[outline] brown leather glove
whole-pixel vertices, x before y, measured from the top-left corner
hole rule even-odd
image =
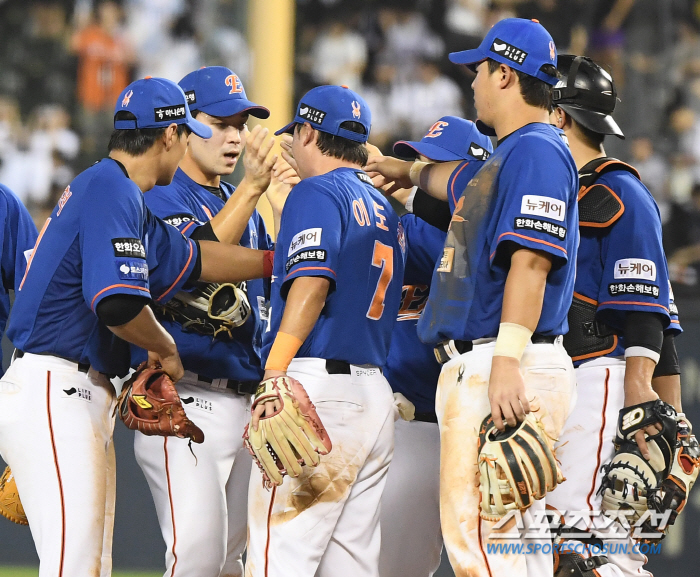
[[[22,525],[28,525],[28,521],[21,502],[19,496],[16,484],[10,468],[8,465],[0,478],[0,514],[4,516],[12,522]]]

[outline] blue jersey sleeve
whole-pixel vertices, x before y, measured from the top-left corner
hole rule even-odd
[[[152,298],[159,303],[164,303],[170,300],[187,282],[197,259],[197,246],[193,240],[185,237],[179,230],[154,215],[146,208],[147,217],[146,222],[146,229],[148,241],[147,257]]]
[[[602,320],[619,329],[624,326],[624,315],[626,311],[656,312],[665,316],[665,329],[671,323],[670,307],[671,299],[667,266],[661,240],[661,224],[658,210],[651,196],[640,184],[633,198],[623,197],[625,211],[602,241],[603,274],[598,296],[598,313]]]
[[[0,201],[4,205],[2,211],[4,233],[1,238],[2,279],[4,287],[8,290],[17,290],[26,270],[28,257],[36,242],[38,234],[36,227],[28,211],[17,197],[8,189],[0,185]]]
[[[325,190],[321,190],[314,184],[306,185],[302,180],[294,189],[288,198],[282,216],[281,229],[276,248],[285,263],[281,293],[285,295],[293,279],[302,276],[326,276],[331,282],[330,292],[334,290],[337,277],[337,263],[343,226],[343,220],[339,206]]]
[[[147,248],[143,241],[143,227],[145,206],[141,197],[133,194],[95,194],[86,196],[80,219],[80,251],[82,259],[82,278],[83,296],[87,304],[93,311],[103,298],[112,294],[133,294],[147,297],[151,296],[149,289],[149,268],[146,260]],[[81,263],[74,263],[77,268]]]
[[[189,237],[194,230],[205,223],[198,219],[195,214],[195,211],[184,196],[174,187],[158,187],[158,189],[147,192],[144,196],[146,204],[152,213],[170,225],[178,229],[178,231],[184,235]]]
[[[570,241],[569,237],[577,238],[578,226],[578,213],[576,201],[572,194],[576,189],[576,173],[567,162],[551,162],[554,156],[561,156],[561,151],[545,140],[525,135],[505,160],[499,175],[498,196],[498,206],[502,207],[495,216],[498,220],[495,233],[490,240],[490,257],[492,264],[499,245],[505,241],[512,241],[526,248],[548,252],[554,257],[553,267],[560,266],[569,260],[571,250],[579,243]]]
[[[452,173],[448,181],[447,196],[451,212],[454,213],[457,203],[463,194],[466,187],[469,182],[479,170],[483,164],[484,161],[470,160],[460,162]]]

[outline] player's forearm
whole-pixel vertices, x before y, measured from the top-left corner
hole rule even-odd
[[[448,201],[448,185],[451,176],[459,164],[458,161],[441,163],[429,164],[423,168],[418,176],[411,179],[413,185],[418,187],[431,196],[437,199],[444,201]]]
[[[551,267],[551,258],[548,254],[523,248],[515,251],[511,258],[511,264],[505,284],[501,322],[520,325],[534,332],[539,322],[542,309],[547,278]]]
[[[625,406],[632,406],[650,400],[656,396],[651,383],[654,370],[656,363],[651,359],[647,357],[637,356],[627,357],[626,362],[624,384]]]
[[[150,307],[145,306],[135,318],[128,322],[122,325],[108,327],[115,335],[124,340],[146,350],[155,352],[162,357],[169,357],[177,352],[176,345],[172,337],[157,321]]]
[[[222,210],[211,219],[211,226],[221,243],[237,244],[240,240],[260,197],[264,191],[260,191],[254,186],[248,183],[244,177],[234,193],[228,200]]]
[[[265,255],[268,251],[257,250],[219,242],[199,241],[201,256],[201,273],[198,280],[206,282],[233,283],[262,278],[270,274],[265,275]]]
[[[284,314],[280,326],[280,331],[291,335],[303,342],[311,332],[325,304],[331,282],[324,277],[300,277],[294,280],[288,294]]]
[[[682,412],[681,380],[678,374],[655,377],[652,378],[651,383],[653,389],[658,395],[661,400],[673,406],[678,412]]]

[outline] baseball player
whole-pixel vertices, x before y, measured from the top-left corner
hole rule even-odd
[[[407,253],[401,304],[394,329],[384,373],[393,390],[401,419],[396,421],[394,453],[381,502],[381,527],[382,535],[379,571],[380,576],[427,577],[439,568],[442,546],[439,510],[439,433],[435,411],[435,392],[440,371],[431,346],[421,343],[417,334],[417,324],[427,301],[433,270],[442,252],[446,233],[411,213],[400,217],[406,235]],[[490,139],[479,132],[472,121],[446,115],[438,120],[419,142],[396,142],[393,150],[398,156],[439,162],[460,161],[464,171],[473,176],[493,150]],[[422,213],[421,196],[414,189],[410,205],[418,213]]]
[[[192,456],[186,439],[135,434],[135,454],[151,488],[166,548],[166,575],[211,577],[243,575],[242,555],[246,539],[247,496],[251,458],[243,446],[240,432],[249,419],[249,395],[254,392],[263,374],[259,355],[269,299],[268,282],[260,279],[234,286],[211,285],[235,303],[220,322],[214,319],[207,325],[192,324],[192,319],[177,314],[190,298],[201,298],[211,307],[217,300],[198,290],[178,294],[173,301],[177,308],[157,307],[156,316],[176,342],[186,373],[177,385],[182,402],[205,434],[206,442],[196,450],[196,459]],[[209,140],[190,134],[186,153],[170,185],[153,187],[145,196],[146,205],[155,214],[190,238],[237,243],[255,249],[272,249],[272,242],[254,205],[269,184],[273,157],[269,152],[274,139],[264,140],[267,132],[257,127],[250,136],[245,126],[249,115],[267,119],[270,111],[248,100],[239,78],[225,67],[206,67],[189,74],[178,83],[187,96],[193,117],[211,128],[213,135]],[[221,176],[232,173],[245,146],[245,175],[238,189],[221,180]],[[145,356],[145,351],[131,359],[136,366]]]
[[[301,182],[294,187],[284,206],[279,235],[276,242],[271,301],[270,328],[264,339],[265,379],[288,374],[303,384],[334,446],[315,469],[305,467],[301,475],[269,490],[263,488],[261,474],[254,466],[249,491],[249,535],[246,566],[246,576],[289,577],[315,575],[378,576],[379,545],[379,503],[393,449],[394,412],[392,391],[381,371],[387,357],[391,332],[399,307],[404,264],[405,240],[395,212],[361,169],[368,157],[365,147],[372,116],[363,98],[346,87],[323,85],[302,96],[293,121],[276,133],[293,132],[292,151]],[[253,412],[251,426],[256,430],[262,413],[269,416],[275,407],[261,403]]]
[[[574,362],[578,387],[582,394],[560,437],[558,455],[567,481],[548,496],[548,502],[562,514],[567,525],[583,530],[610,525],[610,520],[594,516],[591,527],[569,515],[568,511],[600,512],[602,497],[599,491],[603,475],[601,465],[610,462],[615,452],[613,442],[620,409],[662,397],[680,411],[679,367],[673,338],[680,330],[661,239],[661,223],[658,207],[634,168],[606,155],[603,144],[606,135],[625,136],[611,115],[616,105],[616,90],[611,76],[587,57],[562,56],[557,64],[565,79],[553,91],[553,124],[565,130],[580,176],[579,209],[580,245],[577,261],[577,274],[565,345]],[[652,575],[642,567],[646,560],[642,554],[633,550],[631,539],[626,552],[619,541],[603,555],[584,554],[592,564],[584,575]],[[564,573],[575,560],[574,553],[562,553],[558,562]],[[647,458],[650,454],[643,437],[636,441]],[[652,376],[659,377],[660,395],[653,389]]]
[[[145,305],[152,299],[163,304],[190,281],[236,282],[265,275],[266,252],[190,239],[155,216],[145,207],[142,191],[169,183],[186,149],[188,130],[204,138],[211,136],[211,129],[192,118],[183,92],[174,82],[150,77],[130,84],[116,101],[115,130],[109,142],[109,156],[77,176],[66,189],[40,233],[17,293],[8,334],[18,350],[0,386],[0,452],[13,471],[40,560],[40,576],[110,575],[115,486],[115,467],[112,437],[115,392],[108,376],[127,374],[130,365],[129,342],[148,350],[149,363],[159,364],[177,381],[184,373],[174,341]]]
[[[457,576],[551,575],[552,557],[544,554],[521,555],[489,550],[488,544],[497,541],[498,531],[491,534],[495,521],[503,518],[508,510],[520,509],[526,532],[537,511],[545,510],[543,495],[560,481],[552,456],[527,455],[541,474],[525,483],[525,472],[509,462],[503,451],[515,450],[507,441],[528,429],[538,451],[558,436],[572,404],[575,387],[572,363],[563,347],[561,335],[567,331],[568,297],[573,294],[578,216],[576,203],[577,177],[574,161],[561,132],[548,124],[552,85],[557,84],[556,49],[549,33],[537,22],[520,19],[505,19],[493,26],[477,49],[450,54],[451,61],[476,69],[477,75],[472,85],[479,121],[497,135],[500,144],[472,180],[461,177],[454,162],[437,165],[416,162],[409,167],[372,158],[366,169],[404,187],[412,183],[447,200],[449,178],[454,178],[453,189],[464,193],[457,201],[443,252],[435,271],[428,301],[417,326],[422,341],[437,344],[436,354],[443,364],[438,384],[436,408],[441,434],[440,508],[443,539]],[[491,442],[503,448],[501,454],[483,452]],[[498,480],[498,471],[510,477]]]
[[[17,291],[25,271],[27,260],[36,241],[37,235],[37,230],[29,213],[17,196],[7,187],[0,185],[0,219],[4,233],[1,240],[0,251],[0,269],[2,273],[2,282],[0,286],[0,340],[2,339],[10,310],[9,290]],[[2,352],[0,349],[0,377],[4,372],[2,366]]]

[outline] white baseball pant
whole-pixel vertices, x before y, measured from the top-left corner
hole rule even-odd
[[[489,544],[514,543],[519,541],[499,539],[491,534],[494,523],[479,519],[481,497],[479,489],[477,434],[482,422],[491,412],[488,396],[488,385],[495,341],[474,345],[473,350],[452,359],[443,366],[438,384],[436,406],[441,435],[440,492],[440,509],[443,537],[450,561],[457,577],[541,577],[553,574],[553,561],[551,553],[518,554],[489,551]],[[529,399],[539,397],[539,409],[534,412],[542,421],[548,436],[558,438],[575,398],[574,369],[559,337],[554,344],[528,344],[520,364]],[[546,498],[535,502],[522,515],[526,532],[535,519],[533,513],[545,510]],[[548,538],[528,541],[541,547],[552,544]]]
[[[80,372],[76,363],[53,356],[26,354],[21,358],[16,358],[0,382],[0,452],[13,471],[21,501],[24,507],[40,561],[39,577],[81,577],[93,576],[110,577],[112,570],[112,535],[114,519],[116,476],[114,448],[112,438],[114,420],[115,390],[106,376],[93,370]]]
[[[624,384],[625,360],[605,357],[584,363],[575,370],[579,394],[577,403],[566,423],[557,446],[556,453],[567,481],[555,489],[547,498],[547,503],[560,511],[601,511],[602,497],[598,493],[602,480],[601,466],[612,459],[615,453],[614,442],[619,411],[624,407]],[[633,550],[633,540],[606,540],[608,564],[596,569],[601,577],[640,576],[651,577],[651,573],[642,568],[647,560],[644,555]],[[593,518],[594,526],[605,527],[611,522],[602,518]],[[575,525],[580,529],[587,529],[581,522]],[[583,557],[590,556],[585,551]]]
[[[431,577],[437,570],[441,562],[442,540],[439,506],[440,434],[436,423],[413,421],[408,422],[399,418],[395,423],[394,453],[381,502],[381,546],[379,570],[380,577]]]
[[[332,450],[315,469],[306,467],[299,478],[285,477],[283,484],[269,491],[263,488],[261,474],[257,467],[252,468],[249,491],[249,534],[246,565],[246,577],[377,577],[380,546],[379,505],[393,451],[394,419],[393,396],[390,386],[379,369],[351,365],[351,374],[327,374],[324,359],[298,358],[292,361],[287,374],[301,382],[315,406],[333,444]]]
[[[161,530],[166,546],[166,577],[241,577],[243,573],[242,555],[246,541],[248,484],[250,476],[251,458],[242,441],[242,432],[250,416],[250,398],[230,391],[201,386],[194,374],[187,372],[176,386],[188,417],[206,434],[204,444],[193,444],[190,452],[188,440],[175,437],[148,436],[136,431],[134,447],[136,458],[147,479],[154,501]]]

